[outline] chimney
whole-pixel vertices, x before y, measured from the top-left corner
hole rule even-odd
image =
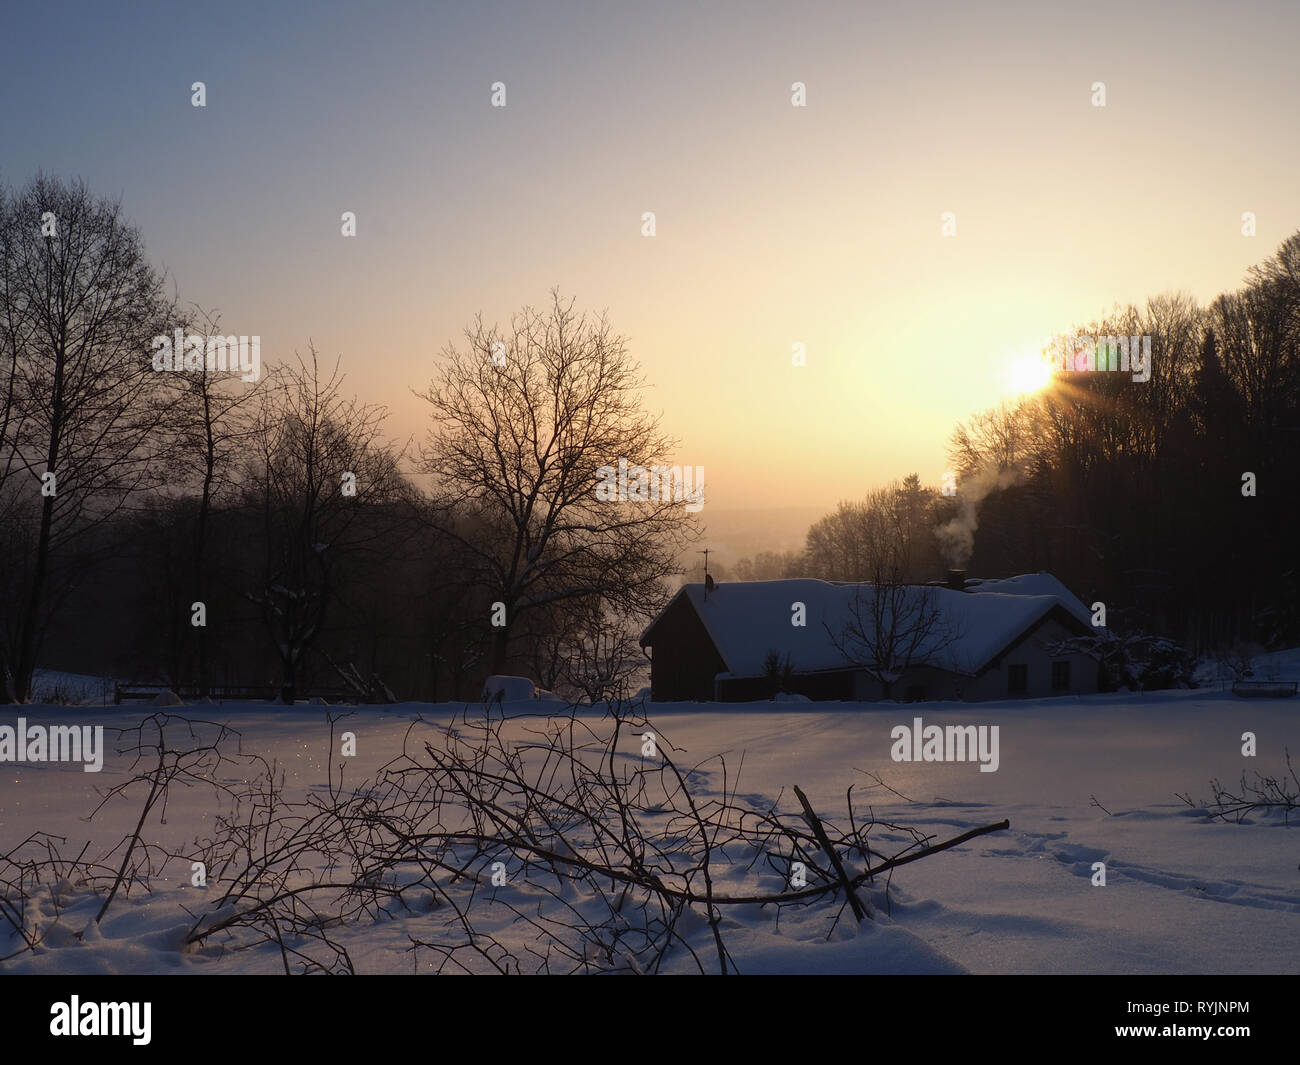
[[[966,574],[966,570],[960,570],[948,569],[946,573],[945,587],[951,590],[960,591],[964,591]]]

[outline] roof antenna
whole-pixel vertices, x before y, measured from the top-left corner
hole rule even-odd
[[[715,583],[708,571],[708,556],[711,550],[707,548],[696,552],[704,555],[704,573],[705,595],[705,601],[707,601],[708,593],[714,589]]]

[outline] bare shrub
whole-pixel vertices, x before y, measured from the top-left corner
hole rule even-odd
[[[843,818],[819,816],[796,786],[797,803],[756,804],[738,797],[738,779],[722,756],[688,764],[635,704],[617,699],[602,713],[576,708],[555,717],[510,719],[490,707],[467,710],[431,737],[432,724],[417,718],[407,730],[402,752],[371,777],[345,787],[342,767],[330,767],[325,788],[294,801],[284,797],[284,772],[262,758],[221,753],[236,735],[208,721],[216,736],[171,753],[162,740],[177,718],[155,714],[130,733],[131,749],[153,765],[107,793],[106,800],[133,787],[147,788],[136,830],[103,857],[62,859],[57,838],[35,834],[0,860],[0,913],[18,929],[18,953],[36,947],[23,916],[24,902],[59,878],[78,877],[106,893],[100,917],[120,890],[149,885],[171,861],[203,861],[219,893],[196,911],[185,939],[187,949],[208,952],[275,948],[286,972],[354,972],[342,932],[366,922],[404,920],[414,965],[444,972],[656,972],[668,961],[706,971],[737,972],[725,940],[733,912],[772,908],[778,921],[787,910],[822,906],[830,937],[848,909],[859,920],[870,919],[877,876],[1008,824],[985,825],[938,844],[915,829],[878,821],[848,788]],[[145,842],[142,829],[153,810],[165,810],[168,788],[199,783],[217,788],[224,806],[211,836],[173,854]],[[910,845],[889,856],[869,841],[874,827],[908,836]],[[233,759],[249,774],[238,788],[220,783],[215,770]],[[715,794],[702,791],[707,774],[721,783]],[[329,717],[331,752],[337,718]],[[796,861],[805,875],[791,881]]]

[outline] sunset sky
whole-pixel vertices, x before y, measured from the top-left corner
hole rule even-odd
[[[479,312],[496,321],[558,286],[586,309],[606,309],[653,386],[646,399],[681,445],[675,460],[705,467],[709,506],[829,505],[914,470],[937,485],[953,424],[1007,396],[1009,366],[1046,336],[1162,291],[1183,290],[1203,301],[1232,286],[1299,226],[1300,4],[1128,3],[1109,4],[823,4],[809,3],[313,5],[309,22],[289,3],[123,6],[51,4],[0,32],[0,180],[21,187],[40,169],[120,199],[182,298],[220,310],[226,333],[260,334],[264,360],[307,348],[342,357],[351,390],[391,409],[392,436],[423,435],[429,408],[409,391],[427,387],[442,348]],[[340,236],[341,212],[357,213],[357,238]],[[207,107],[191,107],[192,82],[206,82]],[[957,236],[940,237],[943,211],[956,212]],[[1241,236],[1242,212],[1256,212],[1258,236]],[[807,107],[790,106],[794,81],[807,84]],[[507,107],[490,106],[494,81],[506,83]],[[657,236],[640,235],[644,211],[656,212]],[[791,367],[793,343],[806,344],[807,366]],[[1091,105],[1095,81],[1105,82],[1107,106]]]

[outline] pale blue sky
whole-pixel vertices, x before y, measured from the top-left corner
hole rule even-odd
[[[440,349],[480,310],[494,320],[560,286],[586,307],[607,309],[655,386],[649,400],[682,443],[676,461],[707,467],[710,505],[828,504],[913,470],[937,484],[953,422],[1002,398],[1002,367],[1035,338],[1168,288],[1210,299],[1299,227],[1300,4],[596,4],[259,4],[49,4],[4,13],[0,35],[0,179],[20,186],[40,168],[117,196],[184,297],[221,310],[227,331],[262,335],[264,359],[315,343],[343,363],[362,398],[391,406],[394,436],[423,432],[427,409],[407,391],[428,384]],[[958,237],[939,238],[940,212],[957,212]],[[340,237],[339,214],[357,212],[358,238]],[[1259,236],[1240,236],[1242,211],[1258,213]],[[190,107],[190,84],[207,82],[207,108]],[[790,84],[807,83],[808,107],[790,107]],[[489,86],[506,82],[508,107],[490,107]],[[1107,108],[1090,106],[1090,84],[1106,82]],[[793,342],[807,344],[808,366],[790,367]],[[655,210],[658,236],[641,237],[640,217]]]

